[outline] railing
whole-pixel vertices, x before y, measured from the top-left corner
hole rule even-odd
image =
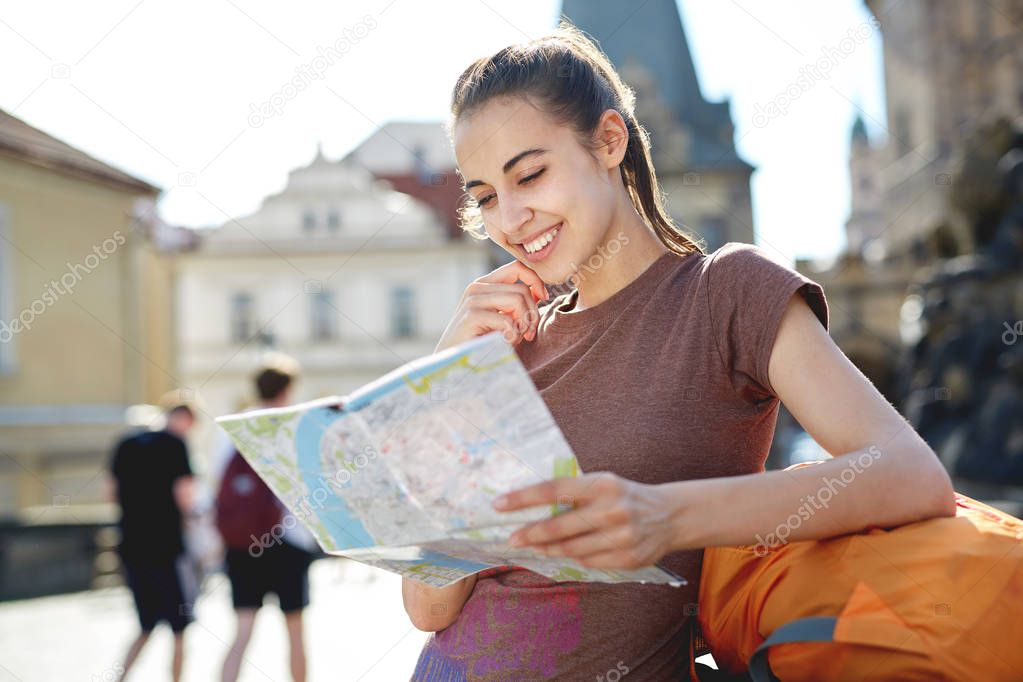
[[[0,521],[0,601],[28,598],[86,590],[120,583],[119,560],[116,550],[119,535],[116,523],[116,509],[111,505],[77,505],[65,506],[27,507],[16,516]]]

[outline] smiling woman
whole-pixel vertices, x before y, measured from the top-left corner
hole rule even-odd
[[[452,141],[468,195],[463,227],[504,247],[516,260],[469,284],[437,350],[494,330],[505,332],[587,474],[509,493],[498,502],[503,510],[573,501],[575,509],[518,531],[510,540],[550,555],[572,557],[586,566],[623,569],[658,563],[689,580],[686,586],[557,582],[515,567],[484,572],[440,590],[404,579],[404,605],[416,627],[435,632],[421,654],[414,680],[599,679],[673,680],[696,675],[690,644],[704,546],[751,543],[777,529],[819,485],[819,476],[839,475],[846,455],[881,453],[827,507],[792,530],[788,540],[804,540],[953,513],[950,481],[931,451],[834,345],[827,332],[828,310],[821,286],[750,245],[729,243],[710,256],[664,212],[647,135],[635,118],[633,94],[600,51],[577,30],[565,23],[550,36],[502,50],[471,65],[456,82],[452,104]],[[763,472],[781,401],[835,458],[809,472]],[[544,283],[574,284],[571,291],[550,301]]]

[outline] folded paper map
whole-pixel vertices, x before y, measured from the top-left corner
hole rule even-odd
[[[544,557],[527,548],[511,548],[507,543],[509,534],[526,523],[546,518],[560,511],[554,507],[538,507],[512,512],[497,512],[490,503],[501,493],[557,477],[578,475],[576,458],[514,351],[499,332],[494,332],[407,364],[346,396],[333,396],[288,407],[258,410],[217,418],[238,449],[289,510],[282,524],[303,522],[326,553],[343,556],[438,587],[480,571],[499,566],[519,566],[560,581],[641,582],[684,584],[685,580],[657,567],[626,571],[589,569],[570,559]],[[253,542],[280,542],[278,532]]]

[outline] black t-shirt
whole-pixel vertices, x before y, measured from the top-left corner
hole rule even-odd
[[[146,432],[125,438],[116,447],[110,466],[118,485],[118,495],[121,508],[121,553],[124,558],[139,561],[172,559],[183,552],[182,517],[173,496],[173,484],[178,478],[192,474],[184,441],[168,431]]]

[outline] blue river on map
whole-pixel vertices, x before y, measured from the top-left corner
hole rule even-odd
[[[353,514],[343,498],[337,495],[334,483],[326,483],[322,477],[320,457],[320,446],[323,435],[333,422],[342,417],[344,413],[329,407],[318,407],[309,410],[299,422],[295,435],[298,470],[310,494],[306,496],[306,501],[325,525],[338,546],[342,548],[370,547],[377,544],[357,517]],[[311,493],[319,489],[329,492],[328,505],[310,498]]]

